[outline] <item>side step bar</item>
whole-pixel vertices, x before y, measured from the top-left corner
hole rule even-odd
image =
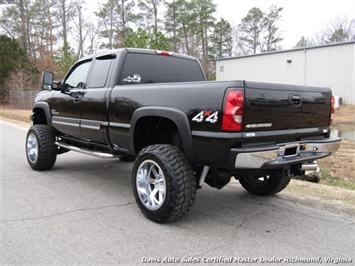
[[[55,146],[56,145],[63,148],[77,152],[93,156],[100,158],[107,159],[114,158],[115,156],[115,155],[108,153],[99,152],[95,152],[83,149],[73,146],[64,144],[59,142],[55,142]]]

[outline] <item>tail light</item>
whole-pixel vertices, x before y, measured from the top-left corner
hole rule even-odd
[[[331,101],[331,109],[329,121],[329,126],[331,126],[333,121],[333,119],[335,115],[335,99],[333,95],[332,94]]]
[[[244,94],[243,90],[239,90],[233,89],[232,90],[228,90],[225,96],[223,111],[222,130],[225,131],[241,131],[242,127],[243,106],[244,100]]]

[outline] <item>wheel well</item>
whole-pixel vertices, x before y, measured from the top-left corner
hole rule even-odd
[[[171,144],[179,148],[183,149],[183,147],[179,131],[175,123],[171,119],[160,117],[148,116],[139,119],[136,124],[135,128],[134,137],[134,147],[136,154],[145,147],[155,144]]]
[[[40,108],[36,108],[33,110],[33,114],[32,121],[33,119],[33,124],[47,124],[47,122],[46,115],[44,110]]]

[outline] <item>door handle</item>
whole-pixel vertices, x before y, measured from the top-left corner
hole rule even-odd
[[[289,100],[291,104],[291,105],[296,106],[300,106],[302,103],[302,97],[299,95],[291,95],[289,96]]]

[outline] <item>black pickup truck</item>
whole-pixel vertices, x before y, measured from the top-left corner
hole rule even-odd
[[[236,178],[248,192],[258,195],[271,195],[281,191],[288,185],[291,177],[317,168],[316,160],[330,155],[339,149],[340,138],[330,138],[330,127],[334,112],[334,102],[330,88],[299,86],[241,81],[227,81],[207,82],[199,62],[195,58],[170,52],[124,48],[81,58],[70,70],[61,82],[54,81],[53,73],[45,71],[42,77],[42,91],[36,96],[31,117],[31,125],[26,138],[26,154],[29,165],[35,170],[49,170],[54,166],[57,156],[71,150],[103,158],[118,158],[122,161],[134,161],[132,175],[133,192],[137,203],[144,215],[151,220],[160,223],[174,221],[189,212],[194,203],[197,190],[204,182],[219,189],[226,185],[232,177]]]

